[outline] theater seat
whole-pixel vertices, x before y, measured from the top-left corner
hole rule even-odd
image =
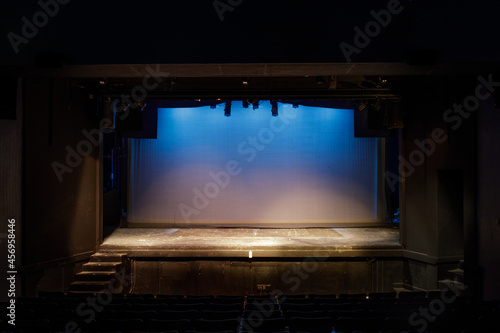
[[[366,293],[360,293],[358,294],[339,294],[338,297],[340,299],[366,299],[367,296]]]
[[[258,311],[262,312],[273,311],[279,311],[280,309],[280,305],[269,302],[265,302],[263,301],[261,302],[247,303],[245,306],[245,310],[252,311]]]
[[[192,310],[201,311],[206,309],[206,305],[203,303],[183,304],[179,304],[175,303],[177,304],[170,304],[168,307],[169,310],[179,311],[186,310]]]
[[[76,320],[70,321],[63,319],[59,319],[50,322],[50,332],[65,332],[67,328],[70,331],[77,331],[81,330],[81,332],[93,332],[97,331],[96,321],[92,321],[88,322],[84,320]]]
[[[317,304],[341,304],[350,303],[352,300],[345,299],[343,298],[341,299],[337,298],[321,297],[318,297],[314,298],[313,302]],[[360,301],[358,300],[353,300],[355,301]]]
[[[419,299],[426,298],[427,296],[427,292],[423,291],[402,291],[398,293],[398,298],[403,298],[401,299],[408,298]]]
[[[333,299],[337,298],[337,295],[335,294],[309,294],[308,297],[309,299],[324,298],[333,298]]]
[[[284,316],[286,320],[290,320],[293,317],[312,318],[318,318],[325,317],[325,314],[321,311],[315,310],[317,311],[305,311],[287,310],[289,311],[284,311]]]
[[[336,331],[344,332],[345,331],[349,332],[357,330],[364,331],[375,331],[384,329],[384,321],[382,318],[370,317],[363,317],[359,318],[349,317],[341,317],[333,321],[333,325]]]
[[[292,317],[289,321],[289,328],[291,333],[307,332],[314,333],[332,333],[332,321],[329,317],[312,318],[296,317]]]
[[[243,329],[247,331],[260,332],[273,332],[284,331],[286,327],[286,320],[283,318],[274,318],[268,319],[252,320],[252,318],[248,318],[243,321]]]
[[[230,304],[239,303],[243,304],[245,300],[246,299],[242,296],[228,296],[220,295],[216,297],[211,299],[210,302],[211,303],[222,304]]]
[[[149,331],[128,331],[130,332],[126,332],[129,333],[149,333]],[[174,330],[170,330],[166,331],[162,331],[162,333],[179,333],[178,331]],[[185,331],[188,332],[192,332],[190,331]]]
[[[240,323],[237,319],[215,320],[211,320],[199,319],[195,321],[195,331],[208,332],[229,331],[234,332],[238,332]]]
[[[159,311],[158,314],[157,319],[165,320],[169,320],[186,319],[190,321],[194,321],[196,319],[200,318],[200,312],[195,310],[187,310],[177,311],[169,310]]]
[[[119,319],[105,319],[99,320],[97,324],[99,328],[99,330],[104,331],[120,331],[139,330],[144,327],[144,321],[138,318],[128,319],[121,318]]]
[[[147,310],[143,311],[123,311],[119,313],[118,312],[119,318],[140,318],[144,320],[149,319],[158,319],[158,314],[156,311],[152,310]]]
[[[295,297],[283,296],[283,297],[279,299],[279,304],[290,304],[288,303],[297,304],[306,304],[313,303],[315,302],[311,299],[303,297]]]
[[[344,303],[332,304],[326,303],[322,303],[316,308],[326,313],[330,311],[345,311],[354,310],[355,308],[355,304],[351,303]]]
[[[168,320],[155,319],[151,319],[146,321],[145,320],[145,324],[142,329],[148,332],[157,332],[174,331],[178,331],[179,333],[183,333],[194,328],[190,320],[186,319]]]
[[[242,312],[237,310],[221,311],[217,311],[205,310],[201,312],[201,319],[211,320],[232,319],[236,319],[242,316]]]
[[[220,303],[222,304],[216,303],[211,303],[206,306],[205,310],[218,311],[227,311],[236,310],[242,312],[244,307],[243,302],[241,303]]]
[[[397,293],[395,292],[375,292],[373,293],[369,293],[369,299],[395,299],[397,295]]]
[[[245,310],[243,313],[243,318],[247,318],[252,317],[264,319],[279,318],[283,317],[282,312],[278,310],[269,311],[265,311],[249,310]]]
[[[38,319],[34,320],[27,320],[17,321],[16,324],[16,330],[24,331],[29,332],[49,332],[50,330],[50,324],[49,320],[45,319]]]
[[[331,310],[327,312],[327,316],[330,318],[337,319],[342,317],[361,318],[369,317],[370,312],[366,310],[361,309],[359,310],[349,310],[343,311],[335,310]]]
[[[293,310],[296,311],[312,311],[319,310],[319,308],[316,303],[308,303],[298,304],[289,302],[282,304],[282,310],[285,311]]]
[[[258,302],[260,302],[259,303],[264,301],[266,302],[277,303],[277,301],[276,297],[269,295],[259,295],[257,296],[248,296],[247,299],[247,303]]]

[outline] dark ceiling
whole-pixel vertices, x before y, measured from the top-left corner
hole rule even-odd
[[[498,37],[500,2],[492,0],[467,1],[463,0],[414,1],[410,0],[331,0],[301,1],[279,0],[268,1],[256,0],[222,0],[172,1],[145,0],[127,1],[79,1],[59,0],[57,11],[44,22],[42,6],[36,1],[3,1],[0,13],[0,33],[5,37],[1,39],[0,65],[34,65],[38,54],[50,52],[62,54],[68,64],[239,63],[349,63],[339,45],[343,42],[353,45],[357,27],[364,31],[368,23],[375,21],[373,12],[380,16],[390,5],[398,10],[389,17],[377,33],[350,58],[353,63],[374,62],[406,62],[410,51],[430,50],[435,52],[437,63],[472,63],[497,62],[500,51]],[[41,23],[24,43],[19,44],[17,54],[7,37],[9,33],[23,35],[24,19],[32,23],[38,17]],[[227,9],[220,16],[215,7],[217,4]],[[56,0],[42,0],[41,3],[52,3]]]

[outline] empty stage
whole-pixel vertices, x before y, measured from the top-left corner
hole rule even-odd
[[[171,228],[167,229],[149,228],[121,228],[114,231],[101,245],[100,252],[111,252],[126,253],[130,259],[132,279],[132,293],[207,295],[252,295],[273,292],[288,294],[302,294],[361,293],[393,291],[403,280],[403,268],[402,247],[399,242],[399,230],[391,228],[316,228],[294,229],[212,228]],[[252,258],[248,257],[252,250]]]
[[[119,252],[126,253],[132,258],[137,257],[148,258],[191,258],[219,260],[225,258],[232,258],[249,259],[249,251],[252,251],[252,259],[257,260],[268,258],[278,259],[316,257],[400,257],[402,248],[399,242],[399,229],[385,228],[314,228],[292,229],[210,228],[119,228],[106,238],[100,248],[100,252]]]

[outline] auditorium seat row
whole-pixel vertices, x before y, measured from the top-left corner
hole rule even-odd
[[[84,332],[283,332],[332,332],[332,327],[337,332],[394,332],[423,330],[429,332],[500,332],[500,309],[497,301],[476,301],[461,297],[456,298],[449,303],[440,302],[440,298],[419,294],[412,297],[373,297],[368,298],[357,295],[342,297],[335,295],[285,295],[278,298],[267,296],[226,296],[138,295],[106,295],[83,295],[43,294],[37,298],[18,298],[16,331],[27,332],[41,332],[64,331],[68,324],[77,326]],[[437,314],[424,322],[422,312],[429,309]],[[12,328],[2,321],[2,330],[7,331]],[[96,311],[90,311],[92,302]]]
[[[319,298],[359,299],[363,298],[378,299],[411,298],[433,298],[440,297],[442,293],[442,290],[432,290],[430,291],[412,291],[390,292],[379,292],[350,294],[303,294],[297,295],[293,294],[280,296],[276,297],[280,299],[284,296],[288,299],[301,299],[306,298],[310,299]],[[148,299],[152,298],[169,299],[188,299],[192,298],[207,299],[227,299],[232,300],[245,298],[245,296],[222,295],[212,296],[214,295],[201,296],[193,295],[151,294],[129,294],[125,295],[119,294],[115,294],[114,296],[128,299],[137,298],[141,298]],[[37,297],[44,297],[57,298],[66,297],[70,295],[73,297],[82,297],[92,295],[91,293],[68,294],[63,292],[50,292],[40,291]],[[269,298],[269,295],[259,295],[255,296],[246,296],[255,299]]]

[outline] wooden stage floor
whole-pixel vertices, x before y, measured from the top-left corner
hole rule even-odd
[[[162,257],[166,258],[185,257],[210,258],[249,258],[249,251],[252,251],[252,256],[256,261],[260,258],[292,258],[316,256],[343,257],[368,257],[375,256],[388,257],[402,257],[402,247],[399,240],[399,229],[389,227],[349,228],[338,228],[269,229],[263,228],[118,228],[104,240],[100,247],[100,252],[119,252],[126,253],[131,257]]]

